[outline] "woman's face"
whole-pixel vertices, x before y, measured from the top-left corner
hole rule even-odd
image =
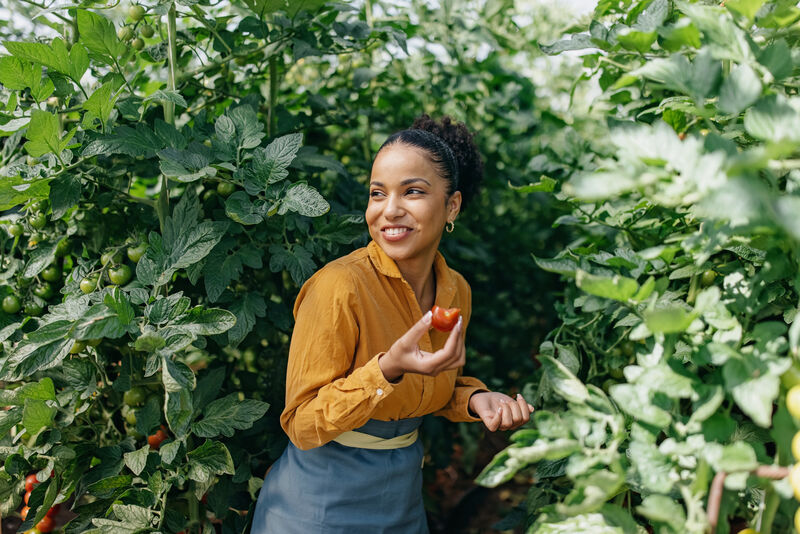
[[[398,262],[420,258],[432,259],[437,249],[446,221],[455,219],[461,205],[461,193],[457,191],[447,197],[448,182],[438,174],[438,171],[422,149],[398,143],[383,148],[375,158],[370,179],[369,200],[365,215],[371,236],[391,258]]]

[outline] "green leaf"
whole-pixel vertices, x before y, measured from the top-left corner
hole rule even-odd
[[[172,442],[162,445],[159,451],[162,461],[166,464],[171,464],[175,459],[180,451],[181,441],[172,441]]]
[[[67,76],[78,83],[89,66],[89,59],[85,49],[81,44],[75,44],[68,52],[66,44],[60,37],[56,37],[49,45],[43,43],[29,42],[3,42],[6,49],[15,57],[43,65]]]
[[[45,198],[49,195],[50,179],[39,179],[31,180],[18,177],[8,177],[4,176],[0,182],[0,210],[7,210],[24,203],[30,199],[36,199]]]
[[[57,116],[48,112],[37,110],[33,110],[31,114],[31,119],[26,134],[29,141],[25,143],[24,147],[29,154],[34,157],[39,157],[49,153],[59,156],[68,145],[75,132],[74,129],[62,138],[60,124]]]
[[[724,471],[729,473],[736,472],[749,472],[756,469],[759,463],[752,445],[743,441],[738,441],[724,446],[716,443],[707,443],[704,451],[704,455],[706,459],[715,471]]]
[[[274,244],[269,247],[270,259],[270,270],[273,272],[279,272],[284,269],[289,271],[294,282],[299,286],[303,284],[307,278],[312,275],[316,267],[313,257],[309,251],[300,245],[288,245],[287,248],[282,245]]]
[[[684,332],[695,319],[695,313],[687,312],[683,307],[672,306],[670,307],[658,308],[651,310],[645,310],[644,315],[645,323],[651,332],[673,333]]]
[[[166,393],[166,401],[165,412],[167,421],[170,428],[178,439],[185,439],[189,431],[193,410],[191,392],[187,389],[183,388],[179,390]],[[164,379],[168,380],[172,383],[172,379]]]
[[[30,88],[31,94],[37,102],[41,102],[48,98],[54,91],[54,83],[47,77],[43,78],[41,66],[37,64],[32,64],[13,57],[0,57],[0,83],[13,90],[22,90],[26,88]]]
[[[617,34],[616,38],[623,47],[629,50],[633,50],[643,54],[648,52],[655,41],[658,35],[656,31],[643,32],[643,31],[630,30],[624,33]]]
[[[82,151],[83,157],[112,154],[123,154],[133,157],[141,156],[145,158],[153,158],[157,151],[163,144],[156,134],[144,124],[138,123],[135,129],[127,126],[117,126],[113,133],[99,137],[88,143]]]
[[[665,427],[669,425],[672,420],[670,413],[652,404],[650,396],[651,392],[649,385],[641,384],[616,384],[610,387],[610,394],[621,410],[626,412],[637,420],[659,427]]]
[[[725,7],[731,11],[742,15],[750,21],[754,20],[756,14],[766,1],[764,0],[726,0]]]
[[[654,521],[670,524],[677,533],[682,530],[686,521],[686,514],[684,508],[677,502],[670,497],[663,495],[649,495],[644,498],[641,505],[637,507],[637,512],[643,516]]]
[[[248,105],[242,105],[232,109],[229,109],[226,113],[233,123],[236,129],[238,147],[241,149],[250,149],[258,146],[265,135],[263,131],[264,127],[258,120],[256,110]]]
[[[230,345],[234,346],[238,345],[255,326],[256,317],[264,317],[266,314],[266,303],[263,296],[259,293],[255,292],[247,292],[239,296],[230,306],[230,311],[236,316],[236,322],[234,326],[227,331],[228,341]]]
[[[750,106],[761,96],[762,88],[760,79],[752,69],[747,65],[740,65],[733,69],[730,75],[725,79],[720,90],[719,103],[719,108],[728,113],[737,114]]]
[[[225,200],[225,214],[234,221],[244,225],[254,225],[264,221],[264,210],[252,203],[249,196],[244,191],[237,191]]]
[[[76,177],[68,174],[64,174],[51,181],[50,185],[50,191],[49,198],[52,211],[52,219],[60,219],[70,209],[75,206],[79,202],[81,194],[81,181]]]
[[[575,261],[565,258],[559,259],[555,259],[540,258],[533,255],[532,256],[535,262],[540,268],[546,271],[564,275],[574,276],[577,271],[577,265]]]
[[[631,462],[632,469],[636,472],[639,483],[647,492],[660,493],[670,493],[674,484],[673,476],[674,472],[673,465],[667,456],[663,454],[655,444],[633,439],[629,444],[627,454]]]
[[[52,263],[55,258],[55,253],[57,246],[57,242],[46,242],[40,244],[35,250],[31,252],[25,265],[22,271],[22,275],[28,278],[33,278],[43,271],[46,267]]]
[[[634,296],[639,289],[638,283],[633,279],[624,276],[616,275],[610,278],[593,275],[578,268],[576,272],[576,285],[585,292],[601,297],[626,302]]]
[[[538,182],[529,184],[524,186],[514,186],[509,181],[509,186],[516,191],[524,193],[539,192],[552,192],[558,182],[555,180],[546,176],[542,175]]]
[[[288,175],[288,168],[294,159],[302,143],[302,134],[290,134],[275,139],[267,147],[253,151],[253,159],[246,175],[247,181],[245,185],[247,192],[253,195],[263,192],[268,185],[284,180]]]
[[[65,337],[72,325],[71,321],[63,320],[48,324],[29,335],[28,339],[22,341],[8,357],[0,373],[3,380],[17,380],[31,375],[36,371],[55,367],[68,355],[74,341]]]
[[[769,428],[771,423],[773,403],[778,398],[780,383],[779,377],[769,373],[758,376],[754,369],[751,370],[745,362],[739,359],[731,358],[724,364],[723,373],[726,388],[732,395],[738,407],[758,425],[765,428]]]
[[[279,11],[283,11],[290,17],[294,17],[301,9],[312,13],[319,9],[325,2],[325,0],[245,0],[245,4],[249,8],[260,18],[265,18],[265,16]]]
[[[178,392],[182,390],[194,390],[196,383],[196,378],[193,371],[183,362],[175,361],[168,357],[164,356],[162,364],[162,381],[164,385],[165,391],[169,393]]]
[[[569,402],[580,403],[586,402],[589,398],[589,393],[585,385],[559,361],[547,355],[540,355],[539,360],[542,364],[544,371],[556,393]]]
[[[135,350],[143,352],[154,352],[166,345],[166,342],[164,338],[155,332],[149,332],[141,335],[137,338],[134,344]]]
[[[531,531],[531,534],[627,534],[622,528],[614,525],[609,525],[603,515],[599,513],[588,513],[578,515],[561,520],[548,518],[543,522],[537,525],[535,531]]]
[[[82,123],[85,127],[90,127],[93,123],[94,119],[99,119],[104,130],[116,102],[118,95],[113,94],[113,82],[107,82],[93,92],[91,96],[84,102],[83,107],[87,112],[84,116]]]
[[[116,61],[127,52],[127,46],[118,39],[113,23],[101,15],[82,9],[78,9],[77,14],[78,33],[80,37],[80,41],[91,52],[110,65],[114,65]]]
[[[475,483],[481,486],[493,488],[511,479],[524,465],[521,461],[511,458],[509,454],[510,447],[496,454],[492,460],[481,472],[475,480]]]
[[[791,75],[793,69],[792,56],[790,49],[785,40],[778,39],[763,49],[758,58],[759,63],[767,67],[776,80],[781,80]]]
[[[283,200],[278,214],[283,214],[288,210],[296,212],[303,216],[314,217],[318,217],[326,213],[330,208],[329,204],[319,192],[314,187],[304,183],[298,183],[289,187]]]
[[[233,461],[230,453],[223,443],[216,441],[207,440],[199,447],[187,453],[189,461],[189,478],[198,482],[203,483],[210,481],[216,475],[228,474],[232,475],[235,471]]]
[[[728,11],[721,7],[682,3],[677,7],[688,15],[699,30],[703,36],[704,43],[715,59],[722,60],[731,60],[741,63],[752,64],[754,60],[753,53],[746,33],[736,25]]]
[[[565,51],[580,50],[590,48],[597,48],[597,46],[588,34],[575,34],[570,39],[558,41],[550,45],[539,45],[542,52],[548,55],[556,55]]]
[[[188,314],[173,322],[172,325],[178,327],[183,331],[188,331],[195,335],[211,335],[224,333],[234,326],[236,322],[236,318],[234,314],[227,310],[216,308],[204,309],[198,306],[192,309]]]
[[[210,403],[204,411],[202,420],[194,423],[192,427],[193,433],[200,437],[211,438],[221,434],[228,437],[232,437],[235,430],[244,430],[250,428],[254,422],[263,417],[269,407],[267,403],[251,399],[238,400],[238,394],[234,393]]]
[[[153,102],[166,103],[168,102],[184,108],[188,107],[186,100],[177,91],[165,90],[157,90],[143,100],[144,103]]]
[[[48,405],[46,401],[33,399],[26,399],[24,404],[22,422],[26,430],[33,435],[37,433],[40,429],[52,426],[53,420],[57,412],[57,408]]]
[[[160,169],[165,176],[175,178],[182,182],[192,182],[208,176],[215,176],[217,171],[213,167],[209,166],[210,161],[206,155],[201,153],[190,150],[180,150],[173,148],[167,148],[158,152],[160,163]]]
[[[132,452],[128,452],[123,455],[125,465],[137,476],[139,476],[145,468],[150,450],[149,444],[145,444],[142,448]]]

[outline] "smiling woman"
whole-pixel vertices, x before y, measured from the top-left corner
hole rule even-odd
[[[446,118],[439,123],[424,115],[411,128],[390,136],[378,152],[372,168],[366,218],[372,240],[368,246],[332,262],[312,276],[301,290],[294,307],[295,323],[287,371],[286,407],[280,420],[291,441],[264,481],[253,521],[253,533],[393,533],[412,534],[428,532],[421,492],[421,464],[423,453],[417,430],[424,415],[434,414],[456,421],[482,421],[490,431],[515,428],[528,421],[532,408],[520,395],[516,399],[489,390],[480,380],[460,374],[466,360],[465,332],[471,317],[471,290],[463,276],[449,268],[437,249],[447,226],[451,229],[461,209],[477,191],[482,173],[481,160],[467,128]],[[459,308],[462,314],[449,332],[432,329],[431,307]]]

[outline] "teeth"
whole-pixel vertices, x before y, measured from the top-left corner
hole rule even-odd
[[[389,228],[385,230],[385,231],[387,235],[392,236],[400,235],[401,234],[410,231],[408,228]]]

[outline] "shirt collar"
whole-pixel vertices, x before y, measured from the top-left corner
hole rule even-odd
[[[441,252],[437,250],[434,260],[434,267],[437,285],[435,303],[442,307],[449,307],[453,300],[456,292],[456,281]],[[378,271],[387,276],[402,279],[402,274],[399,270],[395,261],[387,255],[383,249],[373,239],[367,246],[369,256],[372,263]]]

